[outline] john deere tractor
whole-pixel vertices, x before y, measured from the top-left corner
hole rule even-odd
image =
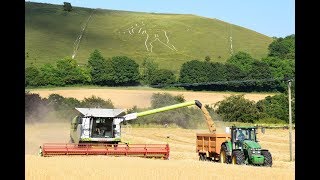
[[[262,149],[257,140],[256,133],[257,135],[257,127],[239,127],[233,126],[230,128],[231,132],[231,139],[226,141],[221,144],[220,155],[220,162],[224,163],[235,164],[247,164],[263,166],[267,166],[272,167],[272,157],[270,152],[266,149]],[[263,134],[265,129],[262,129]]]

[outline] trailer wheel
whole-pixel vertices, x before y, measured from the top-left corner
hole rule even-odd
[[[225,145],[226,144],[221,145],[220,154],[220,161],[219,159],[220,163],[226,163],[227,161],[226,157],[227,159],[226,153],[227,149]]]
[[[235,164],[240,165],[244,164],[245,160],[245,156],[243,152],[241,151],[233,151],[232,154],[232,164]]]
[[[201,161],[205,161],[206,159],[206,155],[204,154],[199,154],[199,160]]]
[[[207,161],[208,160],[206,154],[203,154],[203,161]]]
[[[272,165],[272,157],[270,152],[268,151],[261,151],[261,153],[264,157],[264,164],[262,165],[269,167],[273,166]]]
[[[199,154],[199,161],[202,161],[203,157],[202,158],[202,154]]]

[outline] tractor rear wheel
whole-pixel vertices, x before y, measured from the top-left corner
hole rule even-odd
[[[268,151],[261,151],[261,155],[265,156],[264,157],[264,162],[263,166],[266,166],[271,167],[272,165],[272,157],[270,152]]]
[[[227,158],[226,153],[227,149],[224,143],[221,147],[220,152],[220,163],[227,163]]]
[[[235,164],[240,165],[244,164],[245,160],[245,156],[243,152],[241,151],[233,151],[232,154],[232,164]]]

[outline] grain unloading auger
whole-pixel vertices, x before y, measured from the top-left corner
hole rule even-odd
[[[201,109],[204,114],[210,132],[214,133],[216,130],[214,123],[205,107],[197,100],[176,104],[146,111],[136,113],[132,113],[122,116],[124,110],[120,109],[83,108],[75,108],[80,114],[72,119],[70,131],[70,143],[45,143],[40,149],[41,156],[68,155],[101,155],[124,156],[130,156],[147,157],[169,159],[169,155],[170,151],[169,144],[127,144],[121,143],[121,126],[122,122],[136,119],[140,117],[179,108],[195,105]]]

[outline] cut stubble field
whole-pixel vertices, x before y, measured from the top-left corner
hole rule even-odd
[[[168,128],[135,128],[123,127],[122,131],[123,141],[132,144],[147,143],[145,144],[169,143],[170,149],[170,160],[148,159],[133,157],[90,156],[69,156],[41,157],[37,155],[38,149],[41,144],[49,142],[63,142],[67,143],[69,138],[69,123],[38,123],[36,124],[26,124],[25,159],[26,165],[26,169],[25,173],[26,179],[90,179],[175,179],[295,179],[295,163],[289,161],[289,139],[288,130],[280,129],[267,129],[265,135],[259,132],[258,137],[263,148],[269,149],[273,157],[273,167],[258,167],[246,165],[233,165],[210,162],[199,161],[195,149],[196,133],[208,132],[208,129],[194,129]],[[218,132],[225,128],[219,125]],[[293,149],[295,148],[294,141],[293,142]]]
[[[265,134],[259,133],[258,136],[259,142],[264,148],[269,149],[273,157],[273,167],[268,167],[242,166],[199,161],[198,156],[195,150],[196,137],[196,133],[207,133],[209,129],[184,129],[173,127],[166,128],[162,127],[156,128],[136,128],[122,127],[122,140],[131,144],[144,144],[169,143],[170,149],[170,160],[148,159],[133,157],[87,156],[73,156],[41,157],[37,155],[40,144],[54,142],[67,143],[69,139],[69,132],[70,124],[65,121],[59,119],[51,122],[31,123],[26,124],[25,129],[25,168],[26,166],[25,175],[26,179],[76,179],[78,180],[85,179],[166,179],[170,180],[175,179],[276,179],[295,179],[295,163],[289,161],[289,135],[288,130],[280,129],[267,129]],[[73,97],[80,100],[93,95],[105,99],[111,99],[116,108],[120,108],[127,109],[136,106],[140,108],[146,108],[150,107],[150,101],[153,93],[160,93],[167,92],[173,95],[183,95],[186,101],[198,100],[204,104],[213,105],[217,102],[233,94],[241,94],[238,93],[175,91],[134,89],[82,88],[67,88],[65,89],[46,89],[28,90],[32,93],[37,93],[42,97],[46,97],[54,93],[59,94],[65,97]],[[269,95],[271,96],[275,94],[257,93],[249,93],[244,96],[250,100],[257,101]],[[217,127],[218,133],[224,131],[225,126],[221,123],[217,123]],[[293,140],[293,150],[295,147]]]

